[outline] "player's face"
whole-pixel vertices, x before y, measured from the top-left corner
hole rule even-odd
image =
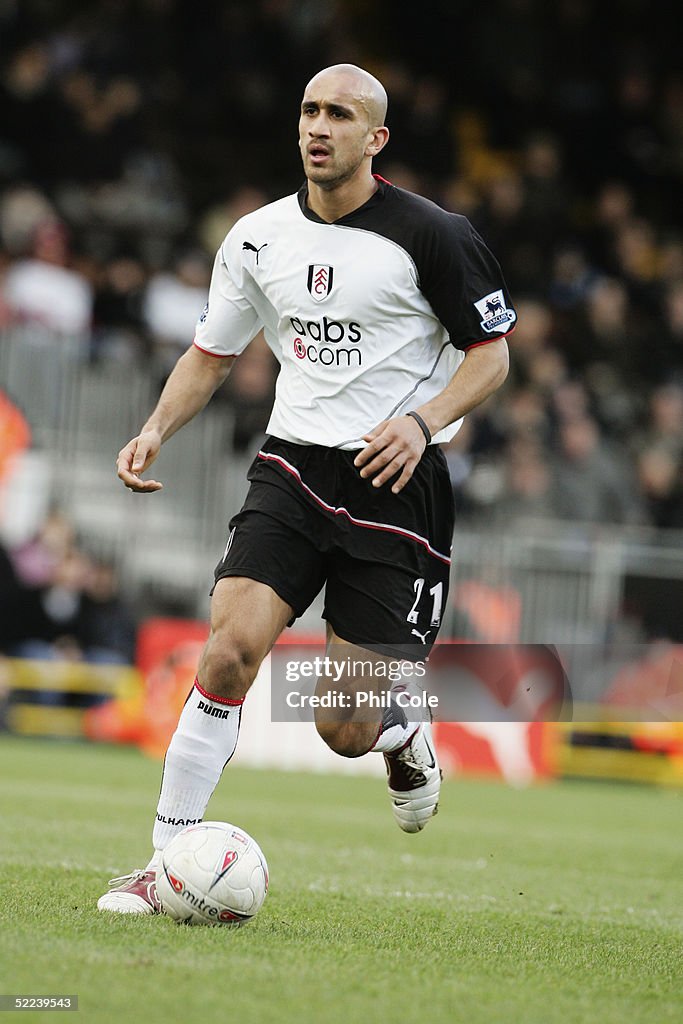
[[[306,176],[311,181],[323,188],[333,188],[352,178],[369,155],[366,151],[374,137],[374,126],[370,126],[366,109],[361,99],[355,96],[342,77],[329,75],[314,79],[307,89],[303,99],[299,124],[299,144]]]

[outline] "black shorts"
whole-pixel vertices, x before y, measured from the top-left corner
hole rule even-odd
[[[397,495],[391,493],[391,481],[376,489],[352,463],[358,452],[294,444],[269,437],[247,473],[251,485],[242,510],[232,518],[225,554],[215,571],[215,580],[238,575],[266,583],[293,608],[294,617],[302,614],[325,585],[324,617],[340,638],[387,655],[418,660],[429,652],[438,633],[448,593],[454,505],[444,454],[437,446],[428,447],[407,486]]]

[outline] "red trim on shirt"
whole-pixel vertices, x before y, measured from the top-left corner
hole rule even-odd
[[[215,358],[236,358],[235,354],[221,354],[210,351],[206,349],[199,345],[196,340],[193,341],[193,345],[198,348],[201,352]]]
[[[390,185],[394,184],[387,179],[380,175],[376,173],[373,173],[373,178],[389,185]]]
[[[514,332],[516,326],[516,322],[509,331],[504,334],[490,337],[477,342],[475,342],[465,347],[464,351],[468,351],[473,348],[489,344],[493,342],[507,337]]]

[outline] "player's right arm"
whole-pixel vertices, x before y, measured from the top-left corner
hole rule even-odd
[[[213,394],[229,374],[234,357],[217,357],[204,352],[193,344],[179,359],[164,387],[156,407],[138,435],[129,441],[119,453],[116,462],[118,476],[127,487],[136,492],[144,493],[156,491],[162,488],[162,483],[155,480],[142,480],[141,476],[156,459],[162,444],[204,408]]]
[[[155,460],[163,443],[201,411],[229,374],[234,358],[240,354],[262,326],[257,313],[245,295],[240,276],[241,222],[237,222],[216,255],[209,292],[209,299],[197,325],[194,343],[178,360],[162,391],[158,404],[140,432],[119,453],[116,464],[118,476],[127,487],[136,492],[146,493],[161,490],[162,484],[155,480],[142,480],[141,476]],[[232,272],[227,261],[233,264]]]

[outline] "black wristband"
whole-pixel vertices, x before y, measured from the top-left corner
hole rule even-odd
[[[409,411],[405,415],[412,417],[418,424],[425,438],[427,445],[431,444],[432,436],[427,425],[422,417],[416,411]]]

